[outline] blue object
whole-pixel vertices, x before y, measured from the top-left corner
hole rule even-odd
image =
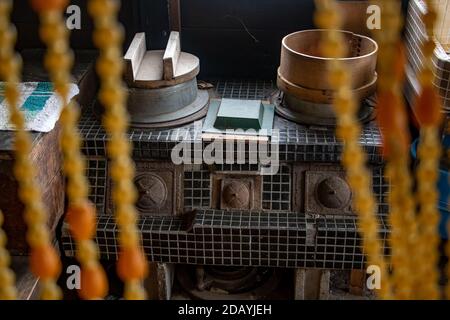
[[[442,239],[448,239],[448,231],[447,227],[449,222],[450,213],[449,209],[450,203],[449,205],[450,187],[450,175],[448,170],[441,169],[439,174],[438,187],[440,194],[438,206],[441,214],[441,218],[439,226],[439,232]],[[411,152],[414,159],[418,158],[417,157],[417,150],[418,140],[415,140],[411,147]]]

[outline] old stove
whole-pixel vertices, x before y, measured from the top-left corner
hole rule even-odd
[[[143,247],[156,272],[160,299],[173,298],[172,289],[178,287],[194,298],[266,298],[281,287],[286,278],[291,289],[285,297],[301,299],[329,297],[331,270],[353,270],[352,285],[362,287],[364,258],[356,225],[357,219],[352,208],[352,194],[340,162],[342,146],[334,134],[333,119],[326,113],[307,115],[313,101],[305,106],[304,90],[298,91],[302,74],[285,65],[296,65],[295,60],[303,58],[293,53],[289,36],[283,42],[285,47],[276,87],[272,81],[247,81],[213,80],[209,90],[198,90],[196,77],[199,70],[199,59],[181,51],[178,33],[172,32],[165,51],[146,51],[145,34],[137,34],[125,56],[129,91],[128,107],[132,124],[128,137],[133,144],[136,167],[135,183],[139,196],[136,205],[140,215],[139,223]],[[103,260],[116,260],[118,251],[117,242],[118,231],[114,220],[109,165],[105,150],[106,136],[94,111],[102,109],[95,107],[84,111],[80,127],[84,142],[83,150],[88,160],[87,172],[92,188],[91,200],[96,204],[99,213],[96,238]],[[373,187],[379,203],[380,236],[385,240],[388,234],[386,195],[388,187],[383,177],[383,165],[379,150],[381,146],[380,132],[366,115],[361,140],[367,152],[373,175]],[[363,86],[362,101],[373,92],[374,61],[370,53],[377,48],[371,41],[348,34],[349,38],[368,73],[363,79],[356,76],[355,84]],[[62,234],[62,249],[67,256],[75,256],[74,242],[64,224]],[[329,93],[319,90],[324,97],[329,104]],[[369,108],[362,107],[363,113],[370,114]]]

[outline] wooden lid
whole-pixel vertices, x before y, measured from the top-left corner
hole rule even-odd
[[[192,54],[181,52],[180,40],[178,32],[172,32],[165,50],[160,50],[146,51],[146,44],[145,33],[140,33],[136,34],[124,58],[126,63],[126,73],[125,78],[129,87],[152,89],[171,86],[186,82],[194,78],[198,75],[200,68],[200,63],[198,58]]]

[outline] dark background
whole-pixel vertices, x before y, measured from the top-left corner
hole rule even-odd
[[[201,77],[219,76],[224,77],[274,78],[278,67],[281,42],[282,37],[297,30],[313,28],[314,0],[181,0],[182,50],[199,56],[201,63]],[[161,49],[165,47],[170,32],[167,0],[123,0],[120,18],[125,27],[126,33],[125,50],[131,41],[135,33],[143,31],[147,33],[148,48]],[[13,21],[19,30],[18,49],[43,47],[38,36],[38,18],[30,8],[27,0],[14,0]],[[87,0],[72,0],[72,4],[79,5],[82,11],[82,30],[73,30],[71,38],[72,48],[77,49],[92,49],[92,23],[87,11]],[[406,9],[408,0],[402,0]]]

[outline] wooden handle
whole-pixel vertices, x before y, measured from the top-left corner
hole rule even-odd
[[[166,49],[163,58],[163,64],[164,80],[171,80],[175,78],[175,75],[177,66],[181,51],[180,37],[179,32],[172,31],[170,35]]]

